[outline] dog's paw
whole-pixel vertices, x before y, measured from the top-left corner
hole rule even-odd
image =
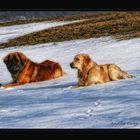
[[[72,89],[72,86],[70,86],[63,89],[65,92],[65,90],[69,90]]]
[[[82,87],[83,86],[75,85],[77,86],[72,86],[71,89],[77,89]]]
[[[0,89],[5,89],[5,87],[4,86],[0,86]]]
[[[13,89],[13,87],[5,87],[5,90],[9,90]]]
[[[12,87],[8,87],[0,86],[0,89],[10,90],[14,88]]]

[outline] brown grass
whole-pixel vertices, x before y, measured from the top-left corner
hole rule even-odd
[[[90,20],[82,22],[56,27],[50,28],[42,31],[36,32],[13,39],[6,43],[0,44],[0,47],[8,47],[15,46],[28,45],[32,45],[40,43],[56,42],[77,39],[85,39],[94,37],[109,36],[113,36],[117,38],[118,39],[128,39],[138,37],[140,37],[140,12],[110,12],[112,13],[108,13],[95,15],[90,16]],[[76,15],[75,18],[73,19],[76,19]]]
[[[86,14],[82,14],[81,16],[81,14],[70,16],[62,16],[58,17],[48,18],[47,17],[45,18],[46,17],[42,18],[31,19],[21,20],[17,20],[5,22],[0,23],[0,26],[9,26],[14,25],[25,24],[37,22],[50,21],[67,21],[78,20],[88,18],[93,18],[93,14],[89,13],[89,15],[87,12]],[[97,14],[94,16],[98,16],[98,12]]]

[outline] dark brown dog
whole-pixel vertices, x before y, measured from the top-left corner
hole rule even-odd
[[[15,52],[8,54],[4,59],[4,63],[5,63],[13,79],[13,83],[7,84],[2,86],[5,87],[11,87],[21,85],[28,83],[41,81],[48,80],[49,80],[63,76],[63,71],[59,63],[54,62],[49,60],[47,60],[41,63],[37,63],[32,61],[26,57],[23,53],[19,52]]]
[[[99,65],[90,58],[88,54],[79,54],[75,56],[74,61],[70,64],[71,68],[76,68],[78,71],[78,79],[79,79],[78,83],[76,87],[83,86],[87,86],[93,84],[103,83],[111,81],[113,81],[121,79],[125,79],[135,77],[131,75],[130,75],[126,72],[120,69],[117,65],[113,64],[109,64]]]

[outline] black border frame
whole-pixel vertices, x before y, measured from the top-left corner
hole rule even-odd
[[[68,10],[73,11],[82,10],[110,10],[108,11],[117,10],[140,10],[140,1],[138,0],[21,0],[3,0],[0,5],[0,10],[54,10],[65,10],[70,11]]]
[[[3,0],[0,5],[0,11],[52,11],[119,11],[128,11],[133,10],[131,11],[136,11],[140,10],[140,1],[138,0],[86,0],[37,0],[22,0],[24,1],[16,0]],[[140,130],[138,129],[51,129],[47,128],[49,129],[0,129],[0,137],[7,137],[11,139],[13,137],[24,138],[22,139],[29,138],[37,138],[41,139],[42,137],[44,138],[48,138],[49,137],[54,138],[56,137],[57,139],[62,138],[74,138],[79,137],[87,139],[87,137],[100,138],[107,139],[111,137],[116,138],[137,138],[140,134]]]
[[[6,137],[7,139],[7,137],[11,139],[14,137],[15,139],[15,137],[19,139],[32,138],[40,138],[38,139],[47,138],[52,138],[63,139],[79,138],[79,137],[83,139],[94,138],[99,138],[107,139],[111,138],[111,139],[112,140],[112,138],[118,139],[122,138],[124,139],[128,138],[129,139],[135,139],[139,137],[140,135],[140,131],[137,129],[1,129],[0,132],[0,136],[1,138]]]

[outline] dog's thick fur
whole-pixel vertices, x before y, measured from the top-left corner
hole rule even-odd
[[[23,53],[19,52],[15,52],[8,54],[3,60],[7,67],[13,79],[13,83],[7,84],[2,86],[5,87],[11,87],[21,85],[28,83],[41,81],[48,80],[49,80],[63,76],[63,71],[59,63],[54,62],[49,60],[47,60],[41,63],[37,63],[32,61],[26,57]]]
[[[78,83],[75,87],[83,86],[87,86],[93,84],[101,84],[106,82],[113,81],[121,79],[125,79],[135,77],[131,75],[130,75],[126,72],[122,70],[121,69],[121,68],[114,64],[107,64],[99,65],[91,59],[89,55],[87,54],[79,54],[75,56],[73,61],[74,62],[70,63],[71,68],[75,68],[78,69]]]

